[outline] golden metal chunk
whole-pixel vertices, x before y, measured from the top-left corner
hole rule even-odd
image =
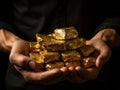
[[[47,49],[49,51],[61,51],[66,50],[65,43],[65,41],[63,40],[57,40],[51,36],[39,34],[36,34],[37,42],[39,42],[39,44],[40,44],[42,49]]]
[[[29,43],[30,47],[30,52],[40,52],[40,44],[37,42],[31,42]]]
[[[45,51],[41,51],[40,53],[42,57],[42,59],[43,59],[45,63],[51,63],[49,62],[59,61],[60,59],[60,54],[57,52],[48,52],[46,49]]]
[[[86,39],[81,37],[79,37],[78,32],[75,27],[65,27],[63,28],[58,28],[54,30],[54,32],[47,35],[45,34],[38,34],[37,32],[36,37],[37,41],[35,42],[30,42],[30,49],[29,56],[35,60],[36,62],[36,70],[34,71],[39,71],[50,70],[56,68],[60,68],[65,66],[68,67],[72,66],[76,67],[77,66],[81,66],[85,68],[87,68],[95,65],[95,63],[96,59],[99,54],[98,50],[97,52],[94,47],[90,45],[86,45]]]
[[[41,51],[39,50],[41,49],[30,49],[30,52],[36,52],[36,53]]]
[[[40,48],[40,46],[38,42],[30,42],[30,48],[34,48],[32,49],[36,48]]]
[[[34,59],[37,63],[44,63],[44,59],[43,61],[41,54],[40,56],[40,53],[37,53],[31,52],[30,51],[29,56]]]
[[[80,52],[78,52],[74,50],[75,51],[69,51],[63,52],[61,53],[62,59],[64,62],[76,61],[80,61],[81,57],[82,56],[78,53]]]
[[[84,45],[84,46],[79,48],[78,51],[84,56],[88,56],[94,52],[95,50],[95,48],[93,46],[89,45]]]
[[[59,40],[63,39],[61,40],[66,39],[70,39],[77,38],[78,37],[78,33],[75,27],[67,27],[65,28],[59,28],[54,30],[53,37],[56,39],[61,39]]]
[[[36,36],[37,42],[40,42],[38,43],[43,42],[50,42],[54,40],[53,36],[51,36],[43,34],[38,34],[37,32]]]
[[[43,44],[44,48],[48,50],[49,51],[65,51],[66,50],[65,41],[61,41],[55,40],[51,42],[43,42]]]
[[[45,69],[44,65],[44,61],[45,60],[41,59],[41,57],[40,53],[35,53],[31,52],[30,54],[29,52],[29,56],[34,59],[36,63],[36,67],[34,71],[38,72],[39,71],[44,71]]]
[[[81,66],[81,65],[80,61],[71,61],[69,62],[65,62],[65,66],[69,67],[74,66],[72,67],[80,66]]]
[[[58,62],[54,62],[46,64],[45,68],[46,66],[46,70],[50,70],[56,68],[61,68],[65,66],[64,63],[65,62],[60,61]]]
[[[68,50],[72,50],[77,49],[85,45],[85,39],[81,38],[77,38],[75,39],[67,40],[65,44],[66,44],[67,51]]]
[[[87,68],[94,66],[95,66],[96,58],[94,57],[84,57],[81,61],[82,67]]]

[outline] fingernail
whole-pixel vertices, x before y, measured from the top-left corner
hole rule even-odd
[[[33,61],[29,61],[29,65],[31,69],[35,69],[35,62]]]

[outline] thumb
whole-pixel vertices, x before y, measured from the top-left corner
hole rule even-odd
[[[27,56],[20,54],[19,55],[15,54],[13,55],[15,56],[10,56],[9,61],[10,59],[10,63],[21,68],[22,69],[34,69],[35,67],[35,61],[31,58]]]

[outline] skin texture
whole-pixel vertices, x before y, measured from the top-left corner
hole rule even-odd
[[[28,57],[29,46],[29,42],[21,39],[19,38],[15,38],[18,36],[16,36],[10,32],[3,30],[1,30],[0,34],[2,34],[2,38],[6,38],[8,35],[9,40],[8,42],[8,39],[4,40],[5,39],[0,39],[0,42],[4,43],[1,45],[1,49],[10,53],[9,59],[11,64],[13,64],[17,71],[23,76],[26,81],[27,82],[41,84],[45,85],[49,85],[61,82],[62,81],[67,79],[69,82],[74,83],[81,83],[79,84],[86,82],[86,81],[95,79],[98,75],[101,68],[104,64],[108,62],[110,57],[111,57],[112,53],[111,48],[116,48],[120,46],[119,41],[120,40],[118,35],[116,35],[116,33],[114,29],[106,29],[106,30],[102,30],[97,33],[94,37],[89,40],[86,41],[87,46],[88,45],[92,45],[95,49],[99,51],[99,54],[96,59],[96,66],[89,68],[85,69],[79,66],[75,67],[71,67],[67,68],[68,67],[63,67],[59,69],[54,69],[49,71],[39,72],[34,72],[34,70],[36,66],[36,64],[32,58]],[[118,40],[118,44],[114,45],[115,40]],[[112,35],[113,38],[108,38],[109,34]],[[5,34],[3,33],[4,31],[5,33]],[[110,44],[107,43],[109,42]],[[108,33],[109,31],[110,33]]]
[[[70,67],[69,69],[71,73],[71,76],[69,77],[69,81],[75,83],[83,83],[89,80],[91,80],[95,79],[98,75],[101,68],[109,59],[112,53],[110,48],[101,40],[99,39],[95,39],[97,40],[88,40],[86,43],[86,44],[94,46],[99,52],[99,54],[97,58],[96,59],[96,66],[90,68],[86,68],[86,69],[79,66],[77,67]],[[73,77],[74,75],[74,79]]]

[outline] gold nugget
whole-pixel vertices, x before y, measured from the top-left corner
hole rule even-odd
[[[58,28],[54,30],[54,32],[47,35],[45,34],[36,34],[36,42],[30,42],[30,51],[29,56],[35,60],[36,62],[36,70],[34,71],[39,71],[50,70],[56,68],[60,68],[65,66],[68,67],[75,66],[73,67],[80,66],[84,68],[88,68],[91,67],[95,65],[96,59],[99,54],[99,52],[96,53],[96,51],[94,47],[90,45],[86,45],[86,39],[81,37],[79,37],[77,29],[74,27],[65,27],[63,28]]]
[[[95,48],[93,46],[89,45],[84,45],[84,46],[79,48],[78,51],[84,56],[88,56],[94,52],[95,50]]]
[[[65,41],[61,41],[55,40],[51,42],[43,42],[43,44],[44,48],[48,50],[49,51],[65,51],[66,50]]]
[[[58,62],[54,62],[46,64],[45,68],[47,69],[45,70],[50,70],[56,68],[61,68],[65,66],[64,64],[65,63],[60,61]]]
[[[82,56],[78,53],[80,52],[78,52],[74,50],[75,51],[68,51],[61,53],[62,59],[64,62],[75,61],[80,61],[81,57]]]
[[[59,40],[60,38],[60,40],[63,39],[61,40],[65,39],[63,40],[68,39],[73,39],[78,37],[78,33],[75,27],[68,27],[66,28],[59,28],[54,30],[53,36],[54,38]]]
[[[79,48],[85,45],[85,39],[83,38],[76,38],[74,39],[66,40],[66,42],[65,42],[67,50],[74,50]]]
[[[63,40],[57,40],[54,38],[53,37],[53,36],[44,35],[40,34],[36,34],[37,42],[39,42],[39,44],[40,44],[42,49],[45,49],[49,51],[61,51],[66,50],[65,41]]]
[[[40,53],[42,57],[42,61],[43,59],[44,63],[48,63],[56,61],[59,61],[60,60],[60,56],[58,52],[48,52],[46,49],[45,51],[41,51]]]
[[[28,43],[30,44],[30,52],[40,52],[40,44],[37,42],[32,42]]]
[[[95,66],[96,58],[94,57],[84,57],[83,59],[82,57],[81,64],[82,62],[82,67],[86,68],[90,67]]]
[[[80,61],[71,61],[69,62],[65,62],[65,66],[69,67],[74,66],[72,67],[80,66],[81,66],[81,65]]]
[[[40,53],[36,53],[32,52],[28,55],[35,60],[36,64],[36,69],[33,71],[38,71],[36,72],[40,71],[44,71],[45,70],[44,65],[44,61],[45,60],[41,59],[41,57]]]
[[[38,43],[43,42],[50,42],[54,40],[54,37],[52,36],[47,35],[43,34],[38,34],[37,32],[36,36],[37,42],[40,42]]]

